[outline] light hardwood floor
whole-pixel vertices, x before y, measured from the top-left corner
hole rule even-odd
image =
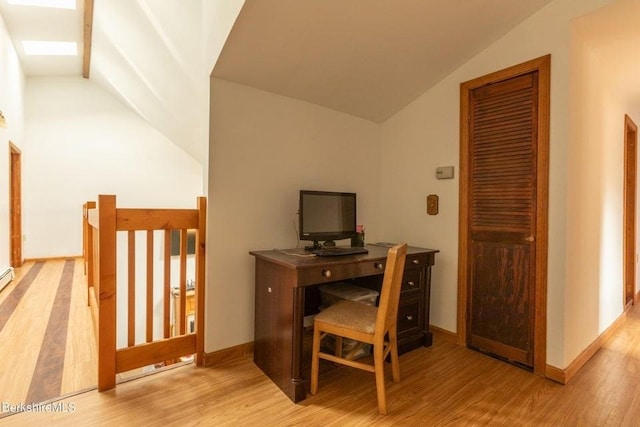
[[[14,404],[27,402],[32,397],[47,400],[78,391],[94,388],[97,383],[97,361],[96,344],[90,311],[87,306],[86,283],[81,259],[67,261],[63,260],[40,263],[28,262],[16,271],[16,277],[0,294],[0,403]],[[29,275],[34,279],[27,287]],[[52,388],[59,391],[52,395],[50,389]],[[62,338],[65,343],[57,343]]]
[[[640,308],[632,308],[620,329],[568,385],[563,386],[479,353],[460,347],[437,334],[433,347],[415,350],[400,357],[402,379],[399,385],[389,382],[387,393],[389,416],[378,415],[373,375],[344,366],[321,375],[318,394],[294,405],[247,357],[210,368],[181,367],[118,385],[115,390],[103,393],[93,391],[63,399],[55,412],[22,413],[1,419],[0,423],[7,426],[40,425],[122,425],[168,426],[179,425],[233,426],[352,426],[444,426],[475,425],[510,426],[640,426]]]

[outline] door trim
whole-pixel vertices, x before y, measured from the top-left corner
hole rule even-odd
[[[10,260],[11,266],[16,268],[21,266],[23,262],[22,251],[22,215],[21,202],[22,198],[21,185],[21,152],[19,148],[9,141],[9,161],[10,165],[9,196],[9,211],[10,233],[9,240]]]
[[[637,157],[637,126],[629,116],[625,114],[624,125],[624,172],[623,195],[623,307],[627,308],[634,304],[635,299],[636,251],[636,225]]]
[[[537,158],[536,225],[535,248],[536,255],[535,266],[534,351],[533,371],[537,374],[546,377],[547,281],[548,222],[549,137],[550,105],[550,76],[551,54],[462,83],[460,91],[460,165],[459,228],[458,281],[457,333],[458,345],[467,346],[467,317],[469,274],[468,263],[470,207],[468,203],[470,187],[469,182],[469,104],[470,93],[475,89],[491,83],[501,81],[532,72],[538,72],[538,97]]]

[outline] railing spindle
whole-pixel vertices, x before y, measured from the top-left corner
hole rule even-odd
[[[164,236],[164,276],[163,299],[163,309],[164,313],[163,318],[163,324],[164,338],[170,338],[170,306],[171,266],[171,229],[166,229]]]
[[[153,259],[153,244],[154,240],[153,231],[149,230],[147,233],[147,289],[146,312],[146,341],[149,343],[153,341],[153,294],[153,273],[154,275],[153,266],[154,266]]]
[[[135,345],[135,290],[136,286],[135,251],[135,231],[127,231],[128,239],[128,316],[128,346],[130,347]]]
[[[187,241],[187,230],[183,228],[180,232],[180,282],[179,286],[180,292],[180,335],[184,335],[186,332],[186,267]]]

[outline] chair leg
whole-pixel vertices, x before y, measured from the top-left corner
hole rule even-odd
[[[376,382],[377,396],[379,412],[380,414],[385,415],[387,414],[386,403],[385,385],[384,370],[384,350],[383,345],[374,345],[374,366]]]
[[[312,351],[311,379],[310,388],[310,392],[312,395],[316,395],[318,385],[319,369],[319,361],[320,341],[321,337],[320,328],[316,325],[314,325],[314,329]]]
[[[397,335],[396,331],[390,331],[389,333],[390,359],[391,357],[392,375],[393,381],[397,383],[400,381],[400,372],[398,352],[397,345]]]
[[[343,337],[341,336],[336,335],[335,338],[335,356],[340,357],[342,357],[342,349]]]

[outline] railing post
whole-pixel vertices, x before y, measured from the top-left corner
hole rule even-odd
[[[198,230],[196,234],[196,284],[195,288],[196,310],[196,365],[201,367],[204,363],[204,341],[205,327],[204,311],[205,299],[205,279],[206,245],[207,201],[206,197],[198,197],[197,202],[197,208],[199,213],[198,220]]]
[[[99,312],[98,317],[98,386],[99,392],[115,388],[116,370],[116,199],[115,195],[99,195],[98,200],[98,238],[99,246],[98,263],[99,279],[98,283],[99,295],[97,295]]]

